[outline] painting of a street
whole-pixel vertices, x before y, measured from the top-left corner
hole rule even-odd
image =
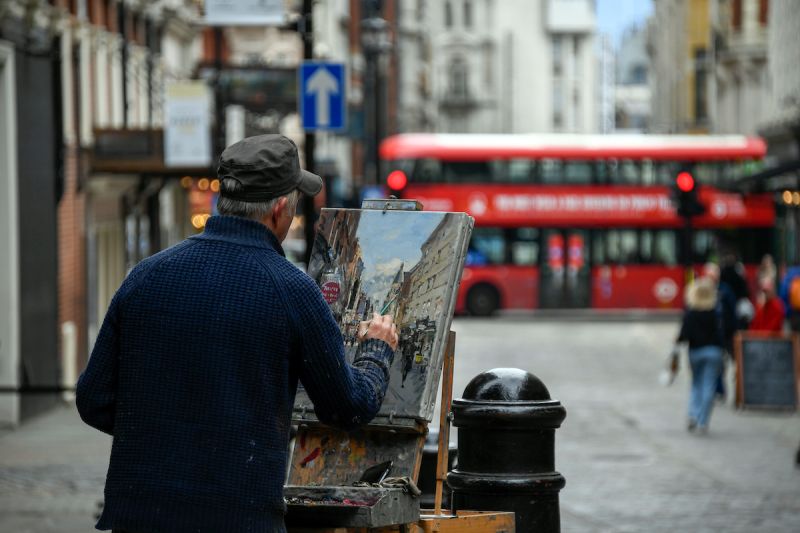
[[[360,322],[371,318],[374,313],[391,315],[398,327],[399,343],[391,370],[389,386],[381,412],[408,417],[430,419],[442,363],[445,340],[452,316],[456,288],[463,265],[465,244],[471,231],[472,219],[462,213],[324,209],[307,273],[318,283],[341,329],[348,358],[352,363],[360,348],[357,336]],[[296,405],[309,401],[300,390]]]

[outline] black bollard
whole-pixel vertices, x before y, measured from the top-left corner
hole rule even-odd
[[[565,478],[555,470],[555,429],[559,427],[566,416],[566,411],[559,401],[553,400],[544,384],[534,375],[519,369],[501,368],[485,372],[475,377],[464,390],[464,398],[454,400],[452,405],[453,425],[458,428],[458,467],[447,474],[447,481],[452,490],[453,510],[515,511],[517,533],[556,533],[560,531],[559,492],[565,485]]]

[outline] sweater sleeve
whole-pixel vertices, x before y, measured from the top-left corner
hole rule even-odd
[[[388,344],[380,340],[370,339],[361,343],[359,354],[352,365],[347,362],[341,332],[332,315],[330,309],[312,280],[308,277],[297,290],[291,312],[300,359],[299,374],[300,380],[314,405],[317,417],[324,423],[344,429],[351,429],[369,422],[377,413],[383,400],[389,380],[389,371],[394,353]]]
[[[76,405],[80,415],[84,422],[101,431],[113,435],[116,404],[118,373],[119,339],[118,317],[119,297],[119,291],[111,303],[100,330],[86,368],[79,378],[76,390]]]

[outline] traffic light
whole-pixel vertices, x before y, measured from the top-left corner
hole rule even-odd
[[[408,179],[406,174],[401,170],[393,170],[387,177],[387,184],[392,193],[397,195],[403,191],[408,183]]]
[[[673,200],[678,215],[684,217],[690,217],[702,215],[705,211],[705,206],[699,201],[698,192],[699,187],[690,171],[682,171],[677,174],[673,183]]]

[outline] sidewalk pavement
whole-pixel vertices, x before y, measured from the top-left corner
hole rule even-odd
[[[102,499],[103,489],[110,451],[111,438],[87,426],[80,419],[73,404],[65,404],[27,421],[17,429],[0,431],[0,531],[11,533],[83,533],[93,531],[98,502]]]

